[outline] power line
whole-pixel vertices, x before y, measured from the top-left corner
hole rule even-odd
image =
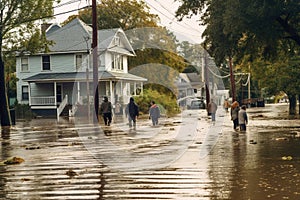
[[[66,14],[77,11],[82,10],[88,8],[90,8],[89,4],[88,6],[86,6],[79,8],[68,11],[67,11],[60,13],[51,15],[53,16],[48,16],[41,18],[40,19],[53,17],[61,15]]]
[[[160,6],[172,15],[173,19],[172,18],[156,8],[154,5],[147,1],[145,1],[147,4],[148,5],[161,14],[170,20],[171,20],[172,24],[174,22],[178,25],[184,28],[187,28],[192,29],[197,32],[201,33],[201,32],[193,27],[192,27],[186,23],[185,22],[183,23],[187,26],[183,26],[183,24],[173,20],[176,19],[175,15],[163,5],[159,2],[156,0],[155,0]],[[187,34],[186,32],[185,34]]]
[[[72,4],[80,1],[81,3],[81,0],[71,0],[65,3],[57,4],[59,5],[52,7],[54,8],[58,8],[63,6]]]
[[[153,0],[156,2],[164,9],[170,14],[171,14],[173,18],[171,19],[172,21],[173,23],[175,19],[177,19],[173,12],[171,11],[167,8],[160,2],[157,0]],[[177,23],[179,22],[175,21],[178,25],[182,25],[180,26],[186,25],[186,27],[194,30],[198,32],[200,31],[196,29],[190,25],[183,21],[181,22],[183,23]]]

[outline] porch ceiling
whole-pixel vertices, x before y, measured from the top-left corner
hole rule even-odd
[[[68,82],[85,81],[87,80],[87,76],[86,72],[70,72],[66,73],[40,73],[24,79],[24,81],[29,82]],[[101,71],[98,73],[99,81],[105,81],[112,80],[117,81],[124,80],[131,81],[144,82],[148,79],[141,77],[128,73],[121,73],[115,72]],[[93,82],[93,75],[91,71],[89,74],[89,80]]]

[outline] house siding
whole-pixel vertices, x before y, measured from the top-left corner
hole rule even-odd
[[[74,72],[76,71],[75,62],[75,55],[73,54],[61,54],[59,55],[51,55],[51,71],[60,72]]]
[[[30,87],[31,89],[31,96],[36,97],[53,96],[54,96],[54,84],[52,83],[38,83],[40,84],[31,83]]]
[[[91,42],[91,28],[78,19],[74,19],[73,21],[63,27],[58,29],[47,35],[47,39],[54,40],[54,45],[50,47],[50,51],[48,55],[50,56],[50,70],[42,70],[42,56],[47,54],[28,55],[28,72],[21,72],[21,56],[16,57],[17,76],[19,80],[17,83],[17,96],[19,103],[29,103],[29,101],[22,101],[22,86],[28,86],[28,82],[22,81],[26,79],[30,82],[30,90],[29,94],[32,105],[32,109],[40,115],[51,115],[56,114],[57,101],[52,102],[55,92],[55,85],[61,85],[61,100],[68,94],[68,104],[82,103],[82,100],[87,98],[87,88],[85,80],[73,78],[73,80],[68,79],[70,74],[61,74],[68,72],[85,72],[88,67],[91,73],[93,70],[93,54],[88,52]],[[113,103],[117,100],[123,100],[124,103],[127,103],[133,89],[134,82],[143,82],[143,79],[128,80],[127,75],[118,76],[121,73],[128,73],[128,56],[133,56],[134,52],[124,32],[120,29],[112,29],[110,30],[99,30],[98,58],[98,70],[110,72],[114,71],[120,73],[105,73],[113,80],[124,80],[119,82],[111,82],[107,79],[99,81],[99,98],[102,98],[104,95],[109,97]],[[122,55],[123,67],[118,69],[112,69],[112,54],[117,54]],[[93,90],[93,85],[91,82],[89,88],[90,88],[89,95],[94,97]],[[42,80],[36,80],[31,76],[39,75],[35,77],[48,77]],[[52,76],[48,73],[62,73]],[[78,60],[82,60],[82,65],[78,65]],[[76,58],[76,55],[82,55],[82,58]],[[43,101],[50,99],[50,103]],[[61,77],[65,77],[65,80],[61,80]],[[44,98],[33,98],[35,97],[46,97]],[[89,38],[89,42],[84,38]],[[121,40],[113,39],[117,37]],[[80,83],[75,81],[81,81]]]

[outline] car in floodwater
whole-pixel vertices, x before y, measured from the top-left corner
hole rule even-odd
[[[205,109],[206,107],[205,100],[201,98],[196,98],[192,99],[188,99],[187,102],[187,109]]]

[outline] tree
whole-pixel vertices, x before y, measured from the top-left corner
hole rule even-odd
[[[259,80],[260,87],[266,89],[269,93],[273,94],[277,94],[283,91],[288,95],[289,100],[290,104],[289,109],[289,115],[296,115],[296,102],[297,104],[296,98],[299,93],[300,89],[300,82],[298,77],[300,76],[300,60],[299,56],[290,57],[286,56],[281,56],[277,61],[272,63],[261,59],[254,60],[253,71],[255,73],[252,73],[255,79]]]
[[[154,63],[162,65],[168,66],[180,72],[182,72],[186,66],[185,60],[178,54],[177,49],[178,46],[176,38],[173,34],[164,27],[158,26],[159,18],[158,16],[150,13],[149,8],[144,1],[130,0],[104,0],[99,4],[97,5],[98,23],[98,28],[101,29],[122,28],[125,32],[129,40],[135,51],[137,56],[128,58],[129,70],[131,70],[142,65]],[[80,11],[78,17],[87,24],[91,24],[92,21],[90,8]],[[168,93],[168,90],[155,84],[148,84],[144,87],[155,89],[158,91]],[[144,72],[153,76],[159,76],[161,80],[165,80],[164,73],[158,74],[149,72],[150,73]],[[78,16],[73,15],[65,23]],[[157,67],[154,64],[153,67]],[[134,74],[134,71],[130,72]]]
[[[197,1],[181,0],[182,4],[177,11],[177,16],[181,19],[185,16],[196,14],[201,14],[201,18],[202,24],[206,26],[206,30],[204,31],[205,43],[209,48],[211,55],[215,57],[217,61],[222,61],[229,50],[234,59],[235,63],[241,63],[245,56],[251,55],[248,61],[252,62],[257,59],[269,62],[274,65],[274,63],[278,66],[282,63],[277,59],[283,51],[289,51],[289,54],[284,54],[287,56],[292,56],[298,52],[300,44],[300,14],[300,3],[298,0],[284,1],[273,0],[269,1],[251,0],[239,0],[241,1],[229,0],[224,1],[216,0],[212,1],[204,0]],[[262,66],[262,74],[266,74],[265,66]],[[294,87],[294,85],[288,85],[288,87]],[[287,81],[283,76],[282,80]],[[223,42],[221,37],[224,37]],[[248,69],[248,66],[243,67]]]
[[[157,23],[159,22],[159,18],[157,15],[149,13],[149,8],[146,3],[142,1],[132,0],[102,0],[97,6],[97,10],[98,18],[97,16],[98,28],[101,29],[122,28],[124,30],[130,30],[134,28],[147,27],[158,27]],[[76,15],[71,16],[62,24],[65,24],[77,17],[78,17],[83,21],[88,24],[92,24],[92,10],[89,8],[83,10],[79,12],[78,16]]]
[[[253,42],[249,44],[248,49],[257,48],[254,44],[262,44],[266,51],[271,50],[271,46],[277,46],[279,40],[290,40],[295,42],[300,46],[300,28],[299,21],[300,17],[299,15],[300,9],[298,0],[284,1],[273,0],[269,1],[251,0],[242,0],[238,1],[232,0],[224,0],[226,1],[216,0],[211,1],[205,0],[196,1],[184,0],[180,0],[182,4],[177,11],[177,16],[181,19],[185,16],[196,14],[201,14],[201,23],[209,28],[209,26],[213,27],[214,24],[220,20],[224,20],[224,26],[220,29],[225,31],[229,30],[237,36],[240,35],[240,38],[246,38]],[[215,29],[216,32],[220,33],[219,29]],[[219,48],[227,48],[225,46]],[[210,34],[206,36],[212,36]]]
[[[37,20],[52,16],[53,9],[53,4],[56,0],[28,0],[24,1],[16,0],[1,0],[0,5],[0,66],[0,106],[1,110],[0,115],[1,126],[11,126],[11,122],[8,102],[7,95],[7,90],[5,82],[5,70],[3,53],[9,52],[14,45],[13,41],[18,41],[23,40],[20,38],[29,38],[30,33],[34,30],[37,25],[35,22]]]

